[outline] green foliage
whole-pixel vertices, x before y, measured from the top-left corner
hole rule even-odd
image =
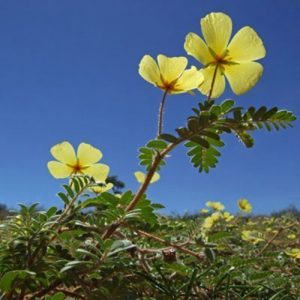
[[[215,168],[218,162],[218,158],[221,154],[218,148],[223,147],[224,143],[220,136],[225,133],[231,133],[237,137],[247,148],[251,148],[254,144],[254,140],[251,134],[252,131],[265,128],[269,131],[274,127],[277,130],[281,128],[291,127],[293,121],[297,119],[291,112],[284,110],[279,110],[275,107],[268,109],[264,106],[257,109],[251,107],[243,113],[243,107],[236,107],[234,100],[226,100],[218,105],[212,101],[208,101],[198,104],[198,108],[193,109],[195,115],[188,118],[186,127],[181,127],[176,129],[178,137],[172,136],[168,134],[162,134],[160,137],[166,141],[175,143],[179,141],[186,141],[185,146],[189,149],[187,154],[191,157],[191,162],[195,168],[198,168],[200,172],[205,171],[207,174],[211,168]]]
[[[205,216],[174,218],[160,216],[154,211],[163,206],[153,203],[144,196],[133,211],[125,211],[135,194],[130,191],[125,192],[120,198],[112,194],[106,193],[95,195],[89,191],[89,186],[95,183],[88,177],[75,177],[68,186],[64,186],[65,196],[73,205],[72,209],[67,206],[61,211],[53,207],[43,211],[37,211],[37,203],[27,207],[21,204],[19,215],[7,218],[0,228],[2,240],[0,251],[0,290],[4,300],[14,295],[12,299],[18,299],[23,295],[30,299],[224,299],[246,299],[250,297],[257,299],[280,299],[284,295],[290,299],[296,299],[300,292],[299,287],[300,274],[296,266],[298,261],[286,255],[285,251],[290,248],[295,248],[300,234],[299,220],[292,216],[275,218],[267,217],[244,218],[238,217],[229,222],[219,221],[210,229],[205,231],[202,227]],[[254,245],[241,239],[242,230],[254,230],[259,232],[265,241]],[[113,238],[102,239],[108,224],[121,222],[122,226]],[[265,251],[261,252],[268,242],[282,227],[287,229],[273,241]],[[288,239],[289,234],[295,234],[295,239]]]
[[[167,148],[168,144],[162,140],[160,139],[150,140],[144,147],[139,148],[139,153],[140,165],[145,167],[147,171],[149,171],[155,159],[161,152]],[[157,168],[157,172],[158,171],[160,170],[161,166],[165,165],[165,161],[161,160]]]
[[[142,184],[137,193],[130,191],[119,194],[124,185],[115,176],[105,181],[117,183],[118,194],[106,192],[99,194],[93,193],[93,187],[99,185],[93,178],[86,175],[73,176],[58,195],[64,206],[61,210],[53,206],[44,211],[38,209],[38,204],[27,206],[21,204],[19,214],[8,216],[0,227],[2,242],[0,246],[0,291],[3,299],[46,299],[50,300],[73,299],[239,299],[280,299],[284,296],[296,300],[300,292],[299,288],[300,272],[293,266],[299,262],[288,249],[296,249],[300,246],[282,235],[278,241],[268,233],[288,231],[299,238],[299,222],[295,216],[272,218],[257,218],[250,226],[245,218],[238,217],[231,221],[219,220],[205,228],[205,215],[181,218],[170,218],[159,215],[156,211],[164,207],[160,204],[151,202],[145,193],[147,186]],[[233,100],[226,100],[219,104],[206,100],[193,109],[194,114],[188,118],[186,126],[176,129],[177,136],[165,132],[139,149],[140,164],[153,174],[165,164],[165,158],[174,147],[184,143],[194,168],[207,172],[216,167],[224,143],[222,139],[224,133],[235,135],[246,147],[253,147],[252,131],[259,129],[285,128],[292,125],[295,117],[292,113],[284,110],[251,107],[247,110],[236,106]],[[248,234],[255,230],[254,238],[250,236],[242,239],[244,230]]]

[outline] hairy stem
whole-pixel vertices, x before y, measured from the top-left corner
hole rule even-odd
[[[160,105],[159,111],[158,122],[158,127],[157,136],[158,136],[162,133],[163,121],[163,116],[164,108],[166,100],[167,94],[168,94],[168,90],[165,90],[165,91],[162,98]]]
[[[292,224],[285,227],[282,227],[278,229],[278,230],[265,245],[261,250],[261,251],[257,253],[256,257],[258,257],[262,255],[270,246],[277,237],[284,231],[290,228],[295,226],[296,225],[297,225],[296,221],[295,223],[292,223]]]
[[[180,251],[193,256],[200,260],[203,260],[204,258],[204,254],[195,252],[191,250],[184,247],[185,243],[181,245],[171,243],[152,234],[141,230],[135,229],[134,230],[135,232],[141,236],[143,236],[156,241],[163,244],[176,249]]]

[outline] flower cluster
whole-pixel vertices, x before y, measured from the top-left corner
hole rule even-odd
[[[158,55],[157,59],[158,65],[150,55],[145,55],[142,59],[139,66],[139,73],[144,79],[159,88],[170,94],[175,94],[187,92],[198,88],[200,92],[212,98],[216,98],[222,95],[225,89],[225,76],[228,81],[234,93],[238,95],[245,93],[255,86],[263,72],[263,66],[255,61],[265,57],[266,51],[262,41],[254,29],[248,26],[241,28],[230,41],[232,30],[232,21],[230,17],[222,12],[216,13],[211,13],[201,19],[200,25],[204,40],[195,33],[189,33],[186,37],[184,45],[186,52],[202,64],[203,68],[199,70],[193,66],[186,71],[187,59],[184,57],[167,57],[163,55]]]

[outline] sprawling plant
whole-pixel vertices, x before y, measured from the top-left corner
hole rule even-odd
[[[136,192],[110,193],[113,185],[108,179],[109,167],[98,162],[102,157],[101,151],[86,143],[80,143],[76,154],[72,145],[66,141],[51,147],[51,153],[56,160],[48,162],[48,169],[55,178],[69,178],[58,195],[64,204],[63,209],[52,207],[45,211],[37,210],[37,204],[29,206],[21,205],[19,213],[7,219],[1,226],[0,265],[0,288],[3,299],[218,299],[286,299],[298,299],[300,273],[290,267],[300,256],[297,244],[285,241],[289,248],[283,249],[273,243],[283,232],[288,232],[292,242],[298,233],[294,227],[299,223],[294,217],[273,219],[260,217],[254,221],[245,217],[236,217],[227,212],[223,204],[218,202],[210,202],[197,218],[178,219],[163,217],[156,212],[163,205],[150,202],[146,194],[149,185],[160,179],[159,171],[165,164],[172,150],[181,145],[185,147],[194,167],[207,173],[217,165],[224,143],[223,135],[232,134],[249,149],[254,143],[252,132],[262,129],[271,130],[289,127],[296,118],[292,112],[274,107],[243,108],[233,100],[218,100],[225,88],[225,76],[236,95],[244,94],[256,85],[264,69],[256,60],[263,58],[266,52],[262,40],[252,28],[245,27],[238,31],[229,43],[233,24],[230,17],[222,13],[212,13],[200,20],[204,40],[193,32],[187,35],[184,46],[186,51],[204,66],[200,68],[193,66],[187,69],[188,61],[186,57],[169,57],[158,54],[156,62],[149,54],[143,57],[139,66],[139,73],[147,81],[162,90],[162,100],[160,105],[156,137],[139,149],[139,163],[145,170],[136,172],[135,176],[140,185]],[[185,124],[170,133],[163,128],[164,107],[168,96],[183,93],[192,93],[197,89],[206,96],[193,109]],[[253,206],[245,199],[240,199],[238,205],[243,214],[249,214]]]

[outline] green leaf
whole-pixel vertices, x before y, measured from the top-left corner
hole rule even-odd
[[[205,171],[207,174],[211,168],[215,168],[218,161],[217,157],[220,156],[220,152],[215,149],[211,144],[209,148],[206,148],[203,147],[197,143],[190,141],[185,144],[185,146],[189,148],[189,150],[187,154],[191,157],[191,163],[192,163],[194,167],[198,168],[200,172]]]
[[[171,143],[176,143],[178,141],[177,137],[174,136],[170,134],[166,134],[164,133],[160,135],[159,138]]]
[[[239,130],[235,130],[235,133],[238,138],[247,148],[251,148],[254,144],[254,141],[252,137],[245,131]]]
[[[12,271],[9,271],[7,272],[1,277],[0,282],[0,290],[5,291],[7,291],[6,292],[11,290],[14,280],[19,279],[23,279],[27,277],[28,276],[35,276],[36,274],[36,273],[28,271],[29,270],[16,270]]]
[[[136,248],[136,245],[135,245],[130,241],[126,239],[122,240],[120,240],[114,241],[111,247],[110,251],[108,255],[110,256],[120,252],[123,251],[130,250],[128,249]]]
[[[163,142],[165,141],[159,140],[154,140],[150,141],[147,145],[147,147],[152,148],[159,150],[162,150],[166,148],[167,147],[167,143]]]
[[[199,136],[192,136],[194,137],[190,138],[190,140],[196,143],[197,143],[203,147],[208,149],[210,145],[209,146],[209,142],[208,142],[204,139]]]
[[[214,140],[220,140],[220,136],[217,134],[211,131],[202,131],[201,134],[203,136],[209,137]]]
[[[263,117],[267,111],[267,108],[264,106],[261,107],[257,110],[253,116],[253,119],[256,120],[262,120],[263,118]]]
[[[61,192],[60,192],[57,194],[65,204],[69,204],[70,201],[69,200],[68,196],[65,194]]]
[[[188,129],[193,132],[197,132],[198,131],[200,127],[197,119],[195,118],[191,118],[189,119],[188,120]]]
[[[222,111],[221,107],[217,105],[213,105],[210,109],[210,113],[216,116],[219,116],[222,112]]]
[[[215,254],[213,250],[213,249],[206,247],[204,250],[204,252],[207,258],[212,262],[214,262],[216,258],[215,259]]]
[[[63,186],[67,193],[70,198],[73,198],[75,194],[74,193],[72,189],[69,185],[63,185]]]
[[[215,242],[219,240],[226,239],[232,237],[232,234],[228,232],[222,231],[223,232],[219,232],[209,235],[208,240],[208,242]]]
[[[227,113],[235,104],[236,103],[232,100],[227,100],[223,101],[220,105],[221,109],[223,113]]]
[[[185,139],[189,137],[190,135],[190,133],[186,128],[183,127],[179,128],[175,129],[175,130],[179,135],[181,137]]]
[[[50,218],[51,217],[57,212],[57,208],[53,206],[54,207],[50,207],[47,212],[47,216]]]
[[[47,296],[46,295],[45,300],[61,300],[65,299],[65,294],[62,292],[58,292],[56,293],[52,296]]]

